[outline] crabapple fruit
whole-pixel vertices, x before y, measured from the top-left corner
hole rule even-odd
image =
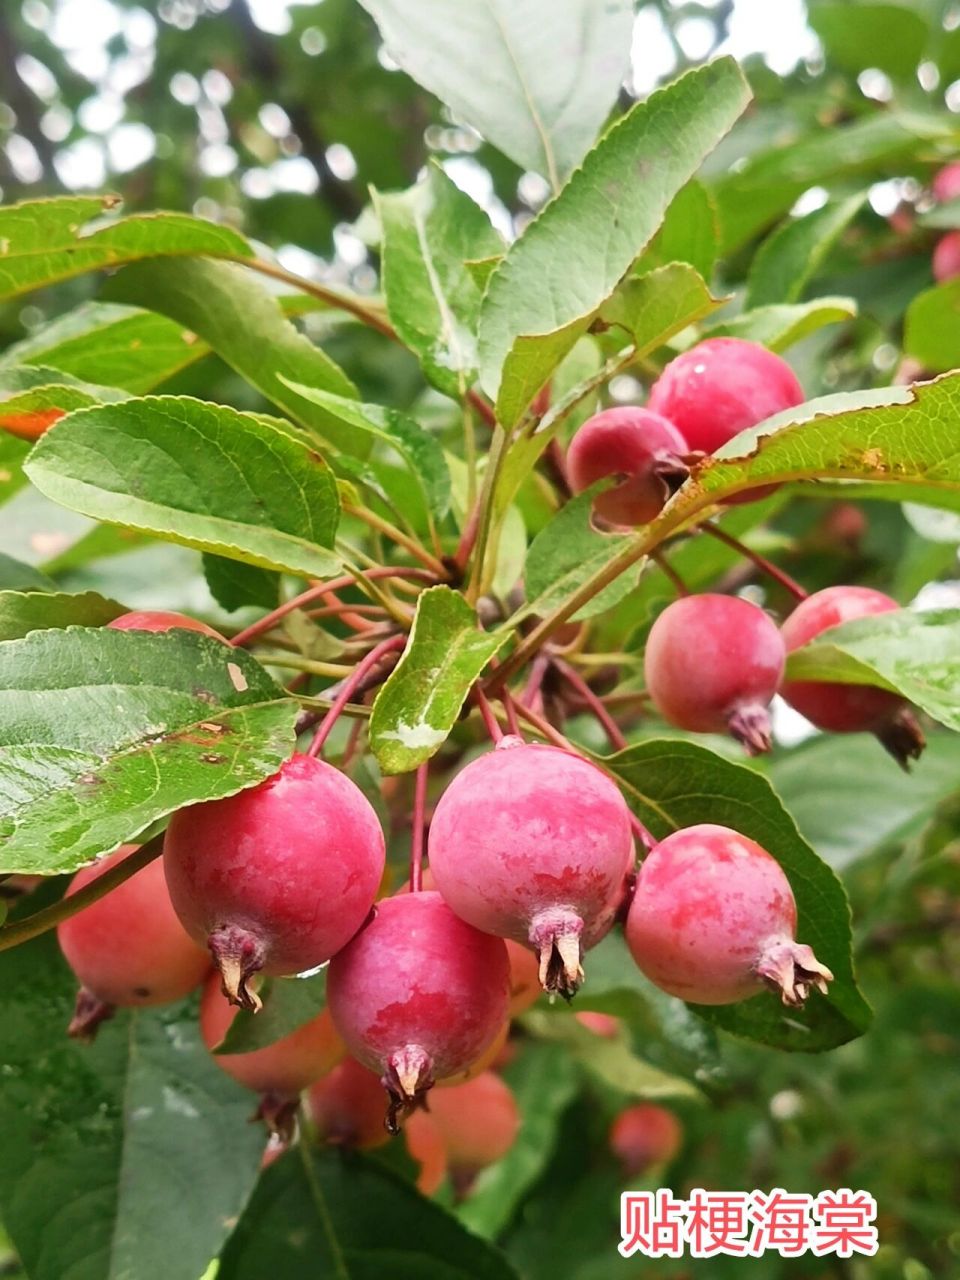
[[[593,502],[596,514],[614,524],[632,526],[648,523],[656,517],[670,496],[688,476],[689,470],[680,459],[689,452],[686,441],[669,420],[647,409],[623,406],[605,410],[591,417],[576,432],[567,451],[567,474],[573,493],[579,493],[606,476],[621,475],[625,477],[620,483],[598,495]]]
[[[101,898],[59,924],[56,931],[61,950],[81,985],[68,1034],[77,1038],[92,1038],[100,1022],[110,1017],[116,1007],[162,1004],[184,997],[202,982],[210,967],[210,958],[186,933],[175,912],[166,888],[161,861],[156,858]],[[115,853],[76,873],[67,891],[68,898],[134,852],[136,846],[126,844]]]
[[[572,997],[583,978],[582,953],[608,933],[622,900],[634,861],[630,812],[616,785],[593,764],[557,747],[525,743],[508,735],[492,751],[468,764],[450,783],[436,807],[428,837],[429,859],[440,894],[457,914],[480,930],[530,945],[539,956],[539,979],[546,991]]]
[[[420,1165],[416,1183],[418,1189],[424,1196],[432,1196],[441,1187],[447,1172],[447,1159],[444,1141],[439,1127],[428,1112],[416,1109],[405,1121],[403,1130],[409,1155]]]
[[[356,785],[333,766],[306,755],[294,755],[267,781],[230,797],[191,806],[174,814],[165,839],[164,866],[173,905],[192,938],[207,944],[222,974],[224,994],[234,1003],[256,1011],[260,1001],[247,985],[253,972],[288,976],[324,963],[350,940],[370,911],[384,869],[385,839],[374,809]]]
[[[387,1142],[390,1138],[385,1125],[384,1091],[379,1077],[351,1057],[347,1058],[310,1086],[305,1099],[306,1109],[315,1126],[318,1138],[326,1142],[364,1149],[374,1148]]]
[[[331,961],[327,985],[328,1003],[333,1019],[350,1052],[364,1065],[378,1072],[390,1097],[387,1126],[395,1133],[397,1113],[419,1102],[436,1080],[457,1074],[474,1062],[495,1039],[507,1015],[509,963],[502,940],[481,932],[456,916],[436,891],[422,891],[381,900],[361,930]]]
[[[645,1103],[628,1107],[618,1114],[610,1128],[609,1146],[620,1162],[625,1176],[636,1177],[652,1167],[668,1163],[676,1157],[682,1143],[683,1131],[681,1123],[673,1113],[655,1104]]]
[[[960,276],[960,230],[953,230],[948,232],[939,239],[934,247],[931,263],[932,271],[935,279],[939,284]]]
[[[140,631],[161,632],[177,629],[197,631],[224,642],[224,637],[213,628],[202,622],[180,613],[164,611],[132,611],[121,615],[106,624],[108,628],[127,631],[134,630]]]
[[[509,1020],[505,1020],[495,1037],[479,1057],[462,1070],[450,1076],[436,1080],[436,1088],[446,1088],[455,1087],[472,1080],[482,1073],[490,1069],[501,1059],[508,1042],[510,1027]],[[539,982],[537,988],[539,994]]]
[[[765,984],[779,991],[784,1004],[802,1006],[812,986],[823,992],[833,974],[817,960],[809,946],[796,943],[796,904],[788,881],[778,862],[758,844],[727,827],[704,823],[676,831],[654,847],[641,866],[625,929],[627,944],[639,968],[658,988],[694,1004],[715,1005],[734,1003],[756,994]]]
[[[345,1047],[326,1009],[283,1038],[261,1048],[245,1052],[212,1055],[218,1066],[235,1080],[254,1092],[282,1100],[295,1098],[310,1085],[331,1070],[345,1056]],[[218,976],[214,971],[205,985],[200,1005],[200,1024],[202,1039],[211,1052],[222,1042],[239,1010],[223,998]]]
[[[539,960],[528,947],[507,938],[505,942],[510,964],[510,1001],[509,1014],[511,1018],[516,1017],[533,1005],[542,993],[539,976]]]
[[[575,1014],[576,1019],[592,1033],[602,1038],[615,1038],[619,1036],[621,1029],[621,1024],[619,1019],[611,1015],[600,1012],[590,1011],[583,1011]]]
[[[768,707],[780,684],[786,659],[784,640],[775,624],[761,608],[738,597],[707,593],[679,598],[666,608],[653,623],[645,649],[644,667],[647,690],[656,708],[667,721],[677,727],[698,732],[730,732],[752,755],[769,750],[772,741]]]
[[[686,441],[690,450],[710,454],[742,431],[782,411],[802,403],[804,399],[803,389],[789,365],[782,358],[756,343],[741,339],[720,337],[705,340],[677,357],[668,364],[650,391],[648,407],[674,424]]]
[[[514,1144],[520,1127],[520,1113],[512,1090],[499,1076],[489,1070],[456,1087],[432,1092],[428,1102],[428,1111],[440,1130],[445,1146],[448,1165],[455,1182],[462,1182],[487,1166],[502,1158]]]
[[[943,203],[960,197],[960,162],[951,162],[940,169],[932,179],[932,193],[936,201]]]
[[[783,684],[782,695],[789,704],[819,728],[832,732],[871,731],[903,767],[910,758],[919,758],[926,744],[919,724],[903,698],[892,692],[875,686],[821,681],[788,681]],[[843,585],[830,587],[815,593],[800,603],[782,625],[781,632],[789,654],[830,629],[857,618],[894,611],[901,607],[892,598],[871,588]]]

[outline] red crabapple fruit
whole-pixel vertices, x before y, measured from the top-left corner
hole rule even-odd
[[[335,1023],[353,1056],[380,1075],[390,1098],[388,1128],[395,1133],[397,1113],[417,1104],[437,1080],[457,1074],[475,1061],[498,1035],[507,1014],[509,963],[502,940],[481,932],[456,916],[436,891],[423,891],[380,900],[362,929],[331,961],[328,978],[328,1004]]]
[[[939,284],[960,276],[960,230],[953,230],[948,232],[938,240],[933,250],[931,266],[934,277]]]
[[[615,1118],[609,1133],[609,1146],[620,1162],[625,1177],[637,1177],[653,1167],[666,1164],[675,1158],[682,1144],[683,1134],[682,1124],[673,1113],[658,1105],[643,1103],[626,1108]]]
[[[139,631],[162,632],[177,629],[197,631],[222,641],[224,637],[214,629],[206,624],[181,613],[164,611],[132,611],[121,615],[107,624],[107,628],[126,631],[134,630]]]
[[[427,1104],[428,1111],[439,1128],[445,1144],[447,1160],[453,1180],[461,1185],[482,1169],[502,1158],[514,1144],[520,1127],[520,1113],[512,1090],[499,1076],[487,1070],[470,1081],[452,1088],[432,1091]]]
[[[768,707],[781,682],[786,656],[784,641],[774,622],[758,606],[737,597],[707,593],[683,597],[670,604],[653,623],[646,646],[644,664],[647,689],[654,705],[671,725],[696,732],[729,732],[753,755],[769,750],[772,741]]]
[[[429,832],[429,859],[438,889],[453,910],[476,928],[530,945],[539,957],[539,981],[548,992],[572,997],[583,978],[582,954],[608,933],[623,898],[634,858],[630,813],[616,785],[592,763],[554,746],[522,743],[517,737],[505,737],[494,750],[468,764],[449,785],[437,805]]]
[[[605,410],[591,417],[576,432],[567,451],[567,472],[573,493],[580,493],[604,477],[618,475],[625,477],[620,483],[598,495],[593,503],[597,515],[617,525],[634,526],[648,523],[656,517],[668,499],[689,475],[688,469],[681,460],[689,451],[686,441],[677,429],[665,418],[644,408],[623,406]]]
[[[417,1189],[425,1196],[432,1196],[441,1187],[447,1172],[447,1159],[444,1141],[439,1127],[426,1110],[416,1110],[409,1115],[404,1124],[403,1131],[409,1155],[420,1166],[416,1182]]]
[[[542,992],[539,976],[539,963],[537,957],[525,946],[507,938],[505,942],[510,964],[510,1001],[509,1014],[511,1018],[517,1017],[533,1005],[540,996]]]
[[[875,686],[821,681],[787,681],[782,688],[783,699],[819,728],[831,732],[871,731],[904,768],[910,758],[919,758],[925,745],[923,734],[915,717],[903,699],[895,693]],[[901,607],[892,598],[874,589],[855,586],[833,586],[815,593],[800,603],[783,624],[781,630],[788,654],[800,648],[830,629],[858,618],[894,611]]]
[[[61,950],[81,985],[68,1034],[77,1038],[92,1038],[100,1022],[110,1017],[116,1007],[162,1004],[180,999],[200,984],[210,967],[209,956],[188,936],[176,915],[166,888],[161,861],[156,858],[101,898],[59,924],[56,932]],[[127,845],[108,857],[77,872],[66,893],[69,897],[133,853],[135,846]]]
[[[295,755],[262,784],[227,798],[194,805],[175,813],[165,839],[164,865],[171,898],[183,924],[194,939],[207,944],[222,974],[224,994],[234,1003],[256,1011],[260,1002],[247,984],[254,972],[288,976],[324,963],[350,940],[370,911],[383,872],[385,857],[384,836],[373,808],[356,785],[333,766],[305,755]]]
[[[742,431],[780,412],[802,403],[804,399],[803,389],[789,365],[780,357],[758,344],[740,339],[720,337],[703,341],[670,362],[650,391],[648,407],[674,424],[686,441],[690,450],[710,454]]]
[[[479,1057],[462,1070],[450,1076],[436,1079],[436,1088],[455,1088],[473,1079],[482,1073],[489,1070],[501,1060],[508,1045],[510,1029],[509,1017],[503,1023],[492,1041]],[[537,986],[538,994],[540,989],[538,981]]]
[[[936,201],[943,203],[960,197],[960,162],[951,162],[940,169],[932,180],[932,193]]]
[[[306,1110],[315,1127],[317,1136],[321,1141],[363,1149],[371,1149],[387,1142],[390,1138],[385,1125],[384,1089],[378,1076],[351,1057],[347,1058],[311,1086],[306,1095]]]
[[[813,986],[824,993],[832,973],[816,959],[811,947],[796,943],[796,904],[788,881],[778,862],[758,844],[725,826],[703,824],[677,831],[655,846],[641,866],[625,929],[627,944],[639,968],[660,989],[694,1004],[719,1005],[734,1003],[755,995],[765,984],[780,992],[783,1004],[801,1006]]]
[[[262,1048],[241,1053],[212,1055],[218,1066],[240,1084],[263,1096],[258,1116],[265,1119],[271,1127],[283,1130],[292,1118],[301,1092],[336,1066],[345,1053],[345,1047],[335,1028],[328,1012],[325,1010],[286,1036]],[[205,985],[200,1005],[200,1027],[203,1041],[211,1052],[222,1042],[239,1010],[223,999],[218,975],[213,972]]]

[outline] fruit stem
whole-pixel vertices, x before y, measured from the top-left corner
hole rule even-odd
[[[382,517],[364,507],[350,504],[342,504],[342,511],[362,521],[375,530],[406,550],[426,568],[441,578],[445,577],[447,572],[444,565],[415,539],[404,532]]]
[[[6,950],[40,935],[76,914],[114,889],[161,854],[163,846],[162,832],[146,843],[138,850],[117,862],[111,868],[76,892],[54,904],[0,929],[0,951]]]
[[[752,562],[767,575],[777,582],[798,601],[804,601],[808,596],[808,592],[796,581],[772,562],[718,526],[709,522],[698,525],[698,530],[709,534]]]
[[[501,693],[500,699],[505,713],[510,734],[520,737],[521,734],[517,712],[513,696],[508,689],[504,688]]]
[[[422,891],[422,866],[426,820],[426,797],[429,765],[426,761],[417,768],[415,777],[410,866],[410,891],[415,893]]]
[[[316,757],[321,750],[329,734],[355,689],[367,673],[387,654],[403,648],[408,638],[404,635],[394,635],[376,645],[357,665],[350,676],[345,679],[333,703],[318,727],[313,740],[306,754],[311,757]]]
[[[490,703],[478,684],[473,690],[473,698],[482,716],[489,736],[495,744],[503,738],[503,731],[497,721]]]
[[[655,846],[657,842],[649,830],[631,810],[630,817],[630,823],[635,835],[648,854]]]
[[[628,745],[626,738],[598,696],[589,686],[572,665],[559,658],[553,658],[553,664],[587,705],[592,713],[607,735],[612,748],[616,751],[625,750]]]
[[[664,553],[660,551],[651,552],[651,558],[674,586],[678,595],[682,597],[690,595],[690,590],[683,578],[672,566]]]

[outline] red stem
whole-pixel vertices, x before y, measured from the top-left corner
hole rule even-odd
[[[352,760],[356,752],[360,737],[364,727],[364,720],[359,718],[352,723],[344,751],[340,766],[342,770],[346,769]]]
[[[337,613],[342,623],[356,632],[367,632],[374,628],[376,624],[351,609],[349,605],[344,605],[334,592],[328,590],[323,597],[327,605]]]
[[[548,669],[550,660],[543,654],[538,654],[533,661],[528,681],[518,700],[528,707],[532,705],[539,694]]]
[[[651,552],[651,558],[668,578],[677,590],[678,595],[682,597],[690,595],[690,589],[679,573],[673,567],[665,555],[659,551]]]
[[[647,852],[650,852],[655,846],[657,842],[645,825],[631,811],[630,816],[630,822],[636,836]]]
[[[479,498],[474,504],[465,524],[454,556],[454,560],[460,573],[464,572],[477,538],[482,505]]]
[[[428,770],[428,764],[425,762],[416,769],[415,782],[410,867],[410,892],[420,892],[422,888],[422,864],[426,823],[425,819]]]
[[[546,720],[521,702],[516,702],[515,704],[518,715],[527,722],[544,738],[562,749],[582,758],[587,758],[575,746]]]
[[[480,711],[489,735],[495,744],[503,738],[503,732],[483,691],[476,685],[473,692],[473,698]]]
[[[614,750],[625,750],[628,745],[626,738],[599,697],[573,667],[562,659],[554,658],[554,664],[574,690],[580,695],[604,730]]]
[[[731,548],[753,563],[771,578],[777,582],[797,600],[802,601],[808,597],[808,592],[790,576],[765,557],[751,549],[721,528],[711,523],[705,523],[697,527],[701,531],[707,533]]]
[[[500,700],[503,706],[507,721],[509,731],[512,735],[521,736],[521,733],[516,708],[513,697],[506,687],[501,691]]]
[[[306,754],[314,758],[318,755],[335,723],[356,687],[362,679],[385,655],[405,646],[407,639],[406,635],[395,635],[375,646],[357,665],[351,674],[344,680],[340,691],[318,727],[311,744]]]

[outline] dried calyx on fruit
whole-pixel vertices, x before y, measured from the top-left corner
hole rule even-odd
[[[674,726],[698,732],[730,732],[752,755],[769,750],[772,741],[768,707],[781,682],[786,655],[783,638],[774,623],[761,609],[746,600],[718,594],[703,594],[679,598],[660,614],[651,629],[644,654],[646,687],[657,710]]]
[[[739,1002],[758,993],[765,985],[778,991],[784,1004],[800,1007],[814,987],[824,993],[833,973],[818,961],[810,947],[796,942],[797,908],[790,885],[778,862],[758,844],[725,826],[704,824],[676,831],[654,847],[641,866],[624,933],[637,966],[660,989],[695,1004],[719,1005]]]
[[[472,762],[453,779],[438,803],[429,832],[428,856],[438,890],[457,914],[479,929],[532,946],[539,957],[540,982],[549,993],[572,997],[583,978],[582,955],[609,931],[622,900],[634,861],[630,813],[616,785],[592,763],[556,747],[523,743],[518,737],[504,737],[493,751]]]
[[[360,932],[331,960],[328,979],[328,1004],[335,1023],[355,1059],[380,1074],[390,1099],[386,1127],[396,1133],[398,1114],[419,1104],[436,1080],[456,1075],[480,1057],[500,1031],[507,1012],[509,993],[509,962],[503,940],[477,930],[454,914],[437,892],[421,891],[381,900]]]
[[[266,782],[228,798],[192,806],[173,815],[165,840],[164,867],[174,907],[191,936],[208,946],[221,973],[225,995],[234,1003],[256,1011],[260,1001],[248,983],[252,974],[291,975],[322,964],[347,943],[368,915],[383,872],[385,857],[384,836],[373,808],[354,783],[329,763],[297,754]]]
[[[905,700],[896,693],[876,686],[819,681],[786,681],[782,691],[784,699],[817,727],[830,732],[871,731],[902,767],[906,768],[910,759],[918,759],[925,747],[925,739],[916,717]],[[855,586],[834,586],[815,593],[802,602],[785,621],[781,629],[787,652],[793,652],[834,627],[856,619],[897,610],[900,606],[890,597],[873,589]]]
[[[597,515],[615,524],[633,526],[647,523],[655,518],[669,498],[690,474],[683,460],[689,450],[685,439],[671,422],[648,409],[624,406],[605,410],[591,417],[578,429],[569,446],[566,459],[569,484],[576,494],[607,476],[623,476],[622,481],[595,497],[594,508]]]

